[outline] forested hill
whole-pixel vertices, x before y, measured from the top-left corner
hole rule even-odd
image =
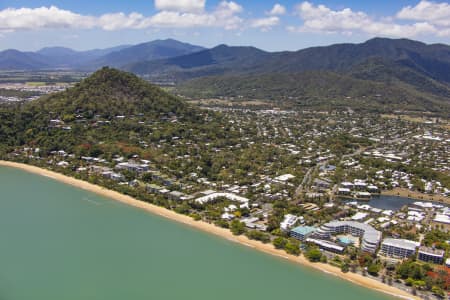
[[[88,118],[98,115],[107,119],[122,115],[128,116],[142,114],[156,116],[169,113],[179,114],[185,114],[192,110],[184,101],[143,80],[132,74],[110,68],[105,67],[94,73],[91,76],[79,83],[74,87],[63,92],[51,95],[30,103],[28,109],[36,110],[36,112],[49,112],[56,113],[60,115],[81,114]]]
[[[11,147],[19,145],[31,145],[38,146],[49,151],[60,148],[71,149],[82,144],[95,144],[100,141],[116,143],[121,141],[129,143],[130,137],[145,132],[146,124],[161,123],[163,128],[168,124],[175,124],[170,126],[170,130],[187,130],[188,124],[194,127],[203,123],[201,112],[184,101],[141,79],[132,74],[109,68],[103,68],[78,84],[74,87],[62,92],[43,97],[37,100],[20,105],[0,106],[0,147]],[[133,142],[139,143],[139,139]]]

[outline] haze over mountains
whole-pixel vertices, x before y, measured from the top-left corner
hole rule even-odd
[[[0,70],[31,70],[54,69],[72,69],[93,71],[103,66],[113,66],[117,67],[141,61],[160,59],[183,55],[205,49],[199,46],[196,46],[170,39],[166,40],[157,40],[136,45],[123,45],[105,49],[97,49],[85,51],[77,51],[63,47],[52,47],[44,48],[36,52],[23,52],[11,49],[0,52]]]
[[[404,39],[375,38],[360,44],[339,44],[323,47],[314,47],[292,52],[268,52],[252,47],[233,47],[222,45],[209,49],[172,40],[159,40],[133,46],[121,46],[108,49],[79,52],[64,48],[45,48],[37,52],[21,52],[13,50],[0,51],[0,70],[17,69],[30,70],[52,68],[66,68],[92,71],[107,65],[134,73],[156,81],[162,80],[176,83],[179,92],[194,97],[214,97],[221,96],[278,99],[309,100],[313,98],[332,98],[368,97],[379,102],[387,96],[392,103],[403,104],[405,108],[412,108],[437,110],[447,110],[450,106],[450,46],[441,44],[428,45],[421,42]]]

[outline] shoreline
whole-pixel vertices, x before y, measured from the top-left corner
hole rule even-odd
[[[201,221],[195,221],[189,216],[179,214],[173,211],[142,201],[136,199],[118,192],[111,190],[49,170],[30,165],[0,160],[0,166],[15,168],[31,173],[46,177],[105,197],[146,211],[153,214],[158,215],[176,222],[188,225],[193,228],[224,238],[228,240],[273,256],[285,259],[291,262],[307,267],[312,268],[343,279],[357,285],[368,288],[395,297],[403,299],[421,299],[412,295],[405,291],[364,276],[352,272],[344,273],[338,268],[327,264],[309,262],[303,255],[299,256],[290,255],[282,250],[275,249],[271,243],[265,244],[258,241],[252,240],[243,235],[239,236],[235,236],[229,230]]]

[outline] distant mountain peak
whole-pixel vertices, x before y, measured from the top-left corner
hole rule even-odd
[[[13,49],[0,51],[0,70],[38,70],[44,67],[53,69],[62,68],[89,70],[93,70],[106,65],[117,67],[121,67],[136,62],[175,57],[200,51],[206,49],[202,47],[182,42],[170,38],[168,39],[151,41],[135,45],[125,45],[103,49],[97,49],[82,51],[78,51],[65,47],[56,46],[42,48],[36,52],[24,52]]]
[[[73,55],[77,53],[78,52],[74,50],[66,47],[61,47],[58,46],[54,47],[45,47],[37,51],[36,53],[47,56],[62,56]]]

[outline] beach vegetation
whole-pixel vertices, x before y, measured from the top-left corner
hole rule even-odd
[[[231,232],[235,235],[241,235],[245,233],[246,232],[246,228],[244,223],[243,223],[238,220],[232,220],[230,224],[230,228]]]
[[[273,239],[273,244],[276,249],[284,249],[287,243],[287,239],[283,237],[278,236]]]
[[[299,256],[301,252],[300,249],[300,245],[298,241],[294,239],[289,239],[285,245],[285,251],[289,254]]]
[[[257,240],[262,242],[265,243],[269,243],[270,241],[270,235],[266,233],[256,230],[250,230],[245,233],[248,238],[253,240]]]
[[[314,262],[319,262],[322,256],[322,253],[319,248],[315,247],[308,247],[310,248],[306,251],[305,255],[308,259],[309,261]]]

